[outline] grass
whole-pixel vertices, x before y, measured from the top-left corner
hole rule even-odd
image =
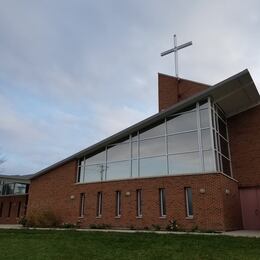
[[[122,260],[127,259],[215,259],[260,259],[260,239],[252,238],[240,238],[221,236],[185,235],[142,233],[132,233],[134,234],[122,233],[84,232],[70,231],[25,230],[0,230],[0,259],[71,259],[103,259],[118,259]]]

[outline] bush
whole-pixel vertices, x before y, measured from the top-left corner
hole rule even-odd
[[[110,229],[111,227],[111,225],[109,224],[90,224],[89,227],[91,229]]]
[[[27,220],[25,216],[21,217],[18,221],[18,225],[19,224],[25,227],[27,224]]]
[[[166,226],[166,230],[171,231],[178,231],[179,229],[178,224],[177,226],[177,221],[173,219],[171,220],[170,220],[168,225]]]
[[[28,216],[25,222],[27,227],[37,227],[48,228],[53,227],[51,228],[59,227],[60,225],[60,219],[51,211],[44,211],[40,212],[34,212],[29,215]]]
[[[72,229],[75,228],[73,229],[78,228],[79,228],[79,225],[78,224],[68,223],[62,223],[64,224],[60,225],[60,228],[65,228]]]
[[[156,224],[152,224],[152,227],[155,231],[159,231],[161,229],[160,225]]]

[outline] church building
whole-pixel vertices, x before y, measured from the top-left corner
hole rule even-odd
[[[0,176],[0,223],[17,223],[20,218],[38,212],[51,211],[65,223],[78,223],[83,229],[94,225],[109,225],[114,228],[123,229],[146,229],[156,225],[163,229],[173,220],[184,230],[196,229],[222,231],[226,230],[249,229],[260,230],[260,96],[247,69],[212,86],[163,74],[158,74],[159,112],[140,122],[30,176]]]

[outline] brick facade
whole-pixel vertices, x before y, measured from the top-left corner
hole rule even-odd
[[[257,106],[228,119],[229,138],[230,142],[231,155],[233,170],[233,177],[239,181],[239,187],[247,187],[260,186],[260,105]]]
[[[208,88],[208,85],[191,81],[184,79],[178,79],[175,77],[159,73],[158,76],[158,88],[159,108],[159,112],[168,108],[175,104],[204,90]]]
[[[92,224],[108,224],[114,227],[121,228],[131,228],[129,227],[142,228],[147,227],[151,228],[153,224],[158,224],[164,229],[172,218],[176,219],[178,224],[185,229],[191,229],[197,226],[199,229],[208,230],[223,230],[236,229],[241,227],[241,217],[238,190],[237,182],[221,174],[208,174],[180,176],[173,176],[105,182],[101,183],[75,184],[76,172],[76,162],[71,162],[31,181],[28,209],[28,215],[35,211],[50,210],[60,217],[63,222],[74,223],[80,221],[82,227],[87,227]],[[193,197],[194,218],[190,219],[186,218],[186,213],[184,187],[192,187]],[[167,218],[161,218],[159,212],[159,188],[165,188],[166,194],[166,202]],[[143,199],[143,218],[136,218],[136,189],[142,189]],[[121,191],[122,197],[122,214],[120,218],[115,218],[115,193],[117,190]],[[97,192],[103,192],[103,211],[101,219],[96,217],[97,199]],[[80,200],[80,193],[85,193],[85,217],[79,218]],[[199,189],[205,189],[205,193],[201,193]],[[227,188],[231,193],[225,194]]]
[[[3,224],[14,224],[18,223],[19,219],[23,216],[25,215],[26,211],[27,199],[27,195],[16,195],[14,196],[1,196],[0,199],[0,223]]]

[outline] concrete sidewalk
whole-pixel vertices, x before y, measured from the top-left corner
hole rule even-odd
[[[238,230],[234,231],[230,231],[221,233],[224,235],[238,237],[253,237],[260,238],[260,230],[255,230],[257,231],[251,230]]]
[[[16,224],[0,224],[0,229],[21,229],[24,227],[22,225]]]
[[[242,230],[223,232],[212,233],[192,232],[181,232],[163,231],[143,230],[130,230],[118,229],[120,230],[112,229],[75,229],[55,228],[25,228],[21,225],[15,224],[11,225],[5,224],[0,224],[0,229],[20,229],[41,230],[69,230],[74,230],[82,232],[108,232],[129,233],[146,233],[167,234],[175,234],[179,235],[184,234],[199,235],[203,235],[212,236],[221,235],[237,237],[253,237],[260,238],[260,230],[252,231],[254,230]]]

